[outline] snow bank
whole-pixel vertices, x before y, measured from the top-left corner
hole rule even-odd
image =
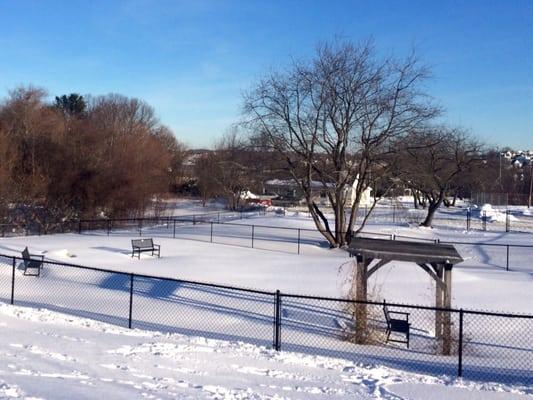
[[[174,399],[349,399],[356,400],[379,399],[447,399],[526,400],[528,389],[494,384],[483,384],[407,373],[379,366],[361,366],[345,360],[287,352],[278,352],[261,347],[241,343],[120,328],[103,323],[44,310],[16,307],[0,303],[0,326],[10,329],[0,329],[0,361],[3,366],[0,382],[0,398],[45,398],[62,399],[83,398],[108,398],[121,399],[143,398]]]
[[[506,212],[501,212],[497,209],[494,209],[491,204],[485,203],[479,210],[479,218],[483,218],[486,217],[489,222],[498,222],[505,223],[507,218]],[[513,222],[514,221],[518,221],[518,219],[512,215],[509,215],[509,221]]]
[[[528,209],[530,208],[526,209],[525,209],[522,211],[522,215],[527,216],[533,216],[533,209]]]

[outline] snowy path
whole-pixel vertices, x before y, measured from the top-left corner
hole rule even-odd
[[[361,367],[348,361],[286,352],[280,353],[246,344],[163,334],[138,330],[129,330],[102,323],[43,310],[36,310],[0,304],[0,398],[89,399],[110,397],[117,399],[153,398],[164,399],[333,399],[337,398],[362,399],[438,399],[442,398],[498,400],[502,399],[519,400],[528,398],[520,389],[499,385],[482,385],[458,381],[445,381],[419,375],[404,373],[381,367]]]

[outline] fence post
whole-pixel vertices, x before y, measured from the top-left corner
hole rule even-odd
[[[129,309],[128,328],[131,329],[132,327],[132,308],[133,296],[134,276],[133,274],[130,274],[130,290]]]
[[[466,230],[469,231],[470,231],[471,217],[471,211],[470,206],[467,210],[466,217]]]
[[[142,236],[142,219],[139,219],[139,236]]]
[[[220,223],[220,212],[218,212],[217,215],[217,223]]]
[[[506,212],[506,232],[509,232],[510,230],[510,210],[507,209]]]
[[[213,221],[211,221],[210,224],[210,241],[212,244],[213,240]]]
[[[276,289],[275,298],[274,333],[274,349],[279,352],[281,348],[281,294],[279,290]]]
[[[298,242],[298,247],[297,254],[300,254],[300,250],[301,234],[301,230],[299,227],[298,232],[298,239],[297,244]]]
[[[486,231],[486,221],[487,217],[486,215],[486,211],[483,211],[482,216],[483,227],[483,231]]]
[[[255,225],[252,225],[251,243],[251,247],[254,248],[254,237]]]
[[[459,311],[459,333],[458,354],[458,377],[462,377],[463,363],[463,317],[464,313],[462,307]]]
[[[78,234],[81,234],[82,230],[82,223],[80,219],[78,222]]]
[[[108,237],[110,235],[111,225],[111,220],[108,219],[107,222],[107,233]]]
[[[13,256],[12,263],[12,273],[11,292],[11,300],[10,302],[12,306],[14,303],[14,294],[15,278],[16,260],[15,256],[14,258]]]
[[[507,243],[506,248],[506,270],[509,271],[509,257],[510,247]]]
[[[196,218],[194,214],[193,213],[192,220],[194,226],[196,223]]]
[[[173,238],[177,237],[176,236],[176,221],[174,218],[173,223]]]

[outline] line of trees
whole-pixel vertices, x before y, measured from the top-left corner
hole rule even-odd
[[[185,151],[184,145],[178,142],[170,130],[159,122],[152,107],[140,100],[115,94],[85,98],[77,94],[63,95],[50,102],[45,90],[31,86],[14,89],[0,104],[0,217],[3,223],[27,225],[32,222],[46,226],[74,218],[104,216],[111,217],[142,215],[154,197],[167,193],[180,171]]]
[[[423,225],[431,226],[435,212],[443,204],[448,205],[473,190],[484,190],[494,184],[495,152],[490,152],[463,129],[436,123],[442,112],[425,91],[430,72],[413,53],[404,58],[380,56],[371,42],[356,43],[345,41],[320,45],[312,59],[294,62],[282,71],[274,71],[257,82],[244,96],[244,119],[216,143],[213,150],[202,155],[194,163],[195,188],[205,202],[210,198],[224,196],[230,209],[240,208],[248,191],[261,193],[264,181],[270,178],[292,179],[304,195],[310,213],[317,228],[334,248],[343,246],[364,227],[366,219],[358,220],[358,211],[366,189],[371,186],[375,197],[371,211],[380,197],[407,188],[413,194],[415,206],[428,209]],[[75,218],[142,216],[152,201],[173,189],[178,177],[183,176],[183,163],[188,154],[183,144],[158,120],[152,107],[140,100],[114,94],[95,97],[73,94],[58,96],[52,102],[43,88],[21,87],[10,92],[0,105],[0,222],[26,225],[30,222],[48,225]],[[317,185],[328,200],[327,206],[316,201]],[[502,187],[507,179],[499,179]]]
[[[265,151],[264,146],[257,143],[254,138],[250,137],[236,127],[232,127],[215,145],[213,151],[205,153],[196,161],[194,174],[196,178],[196,183],[199,194],[204,204],[210,199],[216,197],[221,197],[225,198],[228,208],[232,210],[242,208],[249,193],[261,193],[265,180],[286,175],[286,170],[282,160],[277,153],[270,151]]]

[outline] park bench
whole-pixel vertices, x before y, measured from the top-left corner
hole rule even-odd
[[[43,255],[30,255],[29,251],[27,246],[22,252],[23,264],[24,269],[23,274],[33,276],[40,276],[40,272],[43,267],[44,257]],[[33,270],[35,272],[29,272]]]
[[[151,252],[153,256],[156,251],[159,258],[160,256],[160,245],[153,243],[153,238],[144,238],[142,239],[132,239],[131,244],[132,242],[132,258],[137,252],[139,260],[141,252]]]
[[[386,338],[386,342],[392,342],[403,343],[407,345],[407,348],[409,348],[410,333],[409,313],[404,312],[390,311],[385,303],[383,307],[387,326],[386,331],[387,336]],[[399,333],[405,335],[405,340],[391,339],[391,333]],[[399,315],[404,316],[401,318],[397,318],[393,316]]]

